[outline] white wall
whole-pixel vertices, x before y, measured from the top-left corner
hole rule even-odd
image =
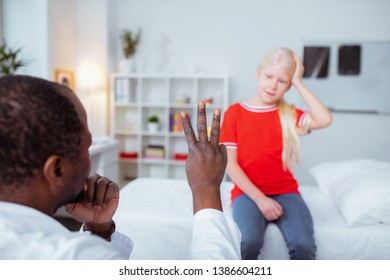
[[[76,0],[70,0],[66,1],[62,0],[20,0],[16,1],[4,0],[4,8],[3,12],[4,22],[4,37],[11,46],[17,48],[23,48],[19,58],[25,59],[29,61],[28,65],[20,70],[19,73],[31,75],[53,80],[53,70],[57,68],[70,69],[74,69],[76,64],[76,51],[75,44],[77,31],[76,27],[77,23],[75,15],[76,9]]]
[[[2,41],[3,37],[3,0],[0,0],[0,38]]]
[[[332,125],[325,129],[313,132],[309,135],[301,137],[302,151],[302,160],[300,165],[296,169],[295,175],[301,184],[311,184],[316,183],[309,172],[310,167],[326,161],[335,161],[348,160],[360,158],[367,158],[390,162],[390,147],[389,149],[390,137],[389,129],[390,125],[390,115],[362,114],[335,113],[333,115],[334,120]]]
[[[100,65],[104,76],[107,77],[108,57],[108,6],[110,1],[106,0],[83,0],[77,2],[77,11],[76,15],[77,21],[77,28],[75,46],[77,50],[77,64],[76,71],[78,74],[78,78],[80,78],[83,63],[92,63]],[[87,111],[89,127],[94,137],[99,137],[107,134],[108,99],[107,90],[108,83],[107,78],[101,83],[104,85],[97,88],[87,88],[80,84],[77,88],[79,96]]]
[[[48,24],[48,4],[47,0],[20,0],[16,1],[12,0],[3,0],[3,34],[10,47],[15,48],[23,48],[19,57],[28,61],[28,67],[22,68],[19,73],[34,75],[39,77],[48,78],[50,71],[48,65]]]
[[[94,136],[102,136],[107,134],[107,99],[107,81],[104,77],[104,86],[94,90],[93,95],[90,90],[79,85],[80,64],[89,60],[99,63],[106,75],[108,51],[107,47],[108,43],[107,25],[108,27],[107,12],[108,0],[84,0],[80,1],[74,0],[4,0],[3,14],[4,18],[4,36],[11,47],[22,47],[20,58],[30,60],[29,65],[17,72],[54,80],[54,70],[59,68],[74,71],[76,83],[76,92],[87,110],[90,129]]]
[[[50,0],[49,12],[50,48],[50,69],[63,68],[75,71],[76,85],[76,91],[87,112],[88,117],[89,129],[94,137],[102,136],[107,134],[107,117],[108,113],[107,96],[107,80],[103,76],[102,86],[90,88],[81,83],[81,75],[87,73],[81,73],[83,64],[92,62],[99,65],[105,77],[107,73],[108,55],[108,37],[107,0],[84,0],[80,1],[74,0]]]
[[[386,0],[315,0],[281,0],[277,1],[261,0],[196,0],[167,0],[163,1],[153,0],[117,0],[117,32],[124,28],[136,31],[140,26],[143,32],[140,46],[135,58],[138,62],[138,69],[142,71],[165,71],[223,73],[230,75],[230,103],[248,99],[254,94],[256,85],[255,72],[257,64],[266,50],[274,46],[288,46],[302,56],[304,42],[323,41],[378,41],[390,39],[390,1]],[[313,180],[308,171],[311,166],[327,160],[339,160],[366,157],[389,160],[390,150],[387,145],[390,139],[390,116],[383,116],[334,113],[334,125],[324,130],[317,131],[302,139],[302,163],[295,173],[302,184],[312,184]],[[302,102],[293,89],[288,95],[288,100],[302,106]],[[122,55],[117,33],[117,60]]]
[[[48,16],[48,37],[49,51],[48,55],[49,59],[49,68],[51,72],[48,78],[53,80],[53,73],[54,69],[61,68],[75,71],[77,63],[77,44],[76,46],[78,29],[77,24],[77,5],[76,7],[77,0],[69,0],[65,1],[61,0],[50,0],[48,8],[49,9]]]

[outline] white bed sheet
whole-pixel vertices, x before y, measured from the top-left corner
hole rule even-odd
[[[186,180],[168,179],[138,178],[130,183],[121,190],[121,196],[119,206],[114,218],[117,224],[117,229],[131,237],[135,244],[131,259],[161,259],[178,260],[188,259],[189,247],[191,239],[192,215],[192,195]],[[314,221],[315,236],[317,247],[317,259],[390,259],[390,225],[377,225],[354,228],[348,227],[340,214],[329,199],[322,194],[318,187],[302,186],[300,190],[312,214]],[[288,251],[280,231],[274,224],[270,224],[266,230],[264,244],[259,259],[288,259]],[[221,195],[225,212],[231,213],[230,202],[230,190],[233,184],[226,182],[221,187]]]

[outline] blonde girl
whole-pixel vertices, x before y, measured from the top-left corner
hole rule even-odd
[[[300,60],[296,54],[287,48],[273,48],[266,53],[257,70],[256,76],[258,81],[257,94],[247,101],[235,103],[228,108],[224,115],[220,141],[227,147],[228,155],[227,173],[234,183],[234,187],[231,193],[233,216],[242,233],[241,254],[243,259],[257,259],[263,243],[264,232],[269,222],[274,222],[280,229],[288,247],[291,259],[314,259],[316,248],[313,233],[313,223],[310,213],[299,192],[297,182],[292,173],[292,168],[295,162],[299,161],[300,155],[299,135],[304,135],[315,129],[323,128],[331,124],[332,118],[328,110],[312,91],[303,84],[302,78],[304,69]],[[303,111],[285,102],[283,98],[292,85],[294,86],[308,107],[308,111]]]

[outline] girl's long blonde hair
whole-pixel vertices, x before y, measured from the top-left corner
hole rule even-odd
[[[309,117],[301,126],[297,127],[296,123],[297,117],[296,112],[296,108],[294,105],[286,103],[282,97],[277,103],[283,137],[283,149],[282,154],[283,168],[291,171],[294,163],[298,163],[300,159],[300,146],[299,135],[303,135],[309,133]],[[266,53],[259,66],[259,70],[269,65],[275,64],[283,66],[292,78],[295,72],[296,64],[293,56],[293,52],[287,48],[273,48]]]

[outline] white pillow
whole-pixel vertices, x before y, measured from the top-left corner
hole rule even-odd
[[[367,159],[354,160],[335,162],[327,162],[311,168],[310,172],[314,177],[318,184],[320,189],[331,199],[342,215],[350,227],[370,225],[380,223],[390,224],[390,163],[383,162]]]

